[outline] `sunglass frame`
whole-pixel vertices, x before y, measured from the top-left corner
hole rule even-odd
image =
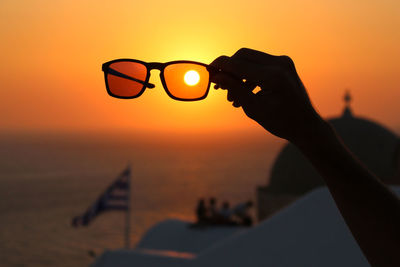
[[[102,65],[102,70],[104,74],[105,81],[107,92],[110,96],[121,99],[132,99],[140,97],[145,91],[149,81],[150,75],[151,70],[155,69],[160,70],[160,77],[163,87],[166,92],[168,96],[175,100],[184,101],[197,101],[206,98],[209,92],[211,80],[209,75],[207,88],[203,96],[199,97],[200,98],[188,99],[180,98],[173,95],[171,93],[168,89],[165,79],[164,75],[164,71],[167,66],[174,64],[188,63],[193,64],[204,66],[209,71],[209,65],[199,62],[186,60],[182,60],[172,61],[164,63],[156,62],[150,62],[150,63],[134,59],[123,58],[119,59],[112,60],[107,62]],[[120,96],[113,93],[109,88],[107,74],[109,74],[109,69],[111,64],[115,63],[118,62],[132,62],[141,64],[145,66],[147,71],[145,80],[142,88],[138,94],[134,96]]]

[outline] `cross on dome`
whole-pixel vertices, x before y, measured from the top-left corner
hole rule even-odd
[[[345,106],[343,113],[343,117],[347,117],[349,118],[353,117],[352,115],[352,111],[350,107],[350,104],[352,100],[352,95],[351,97],[350,91],[351,90],[347,89],[344,96]]]
[[[352,95],[351,97],[350,91],[351,90],[347,89],[344,96],[344,100],[347,107],[349,107],[352,100]]]

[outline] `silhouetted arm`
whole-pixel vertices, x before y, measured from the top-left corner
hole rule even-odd
[[[216,59],[211,65],[221,71],[210,78],[219,87],[228,89],[228,100],[233,102],[234,107],[242,107],[245,113],[274,135],[287,139],[297,146],[310,161],[324,179],[343,217],[357,242],[372,266],[400,266],[400,200],[364,166],[351,153],[342,142],[329,123],[322,119],[313,107],[291,59],[286,56],[272,56],[258,51],[247,49],[241,49],[231,57],[222,56]],[[255,94],[251,92],[257,85],[262,89]]]
[[[323,122],[310,135],[295,143],[306,156],[324,179],[340,211],[348,226],[371,265],[376,266],[400,266],[400,201],[378,178],[359,162],[345,146],[329,124]]]

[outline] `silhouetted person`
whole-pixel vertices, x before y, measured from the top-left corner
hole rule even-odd
[[[231,211],[229,202],[225,201],[225,203],[224,201],[221,208],[218,212],[218,218],[219,218],[218,222],[222,224],[229,224],[232,222],[231,218],[232,214],[232,211]]]
[[[305,88],[298,75],[293,61],[288,56],[274,56],[246,48],[238,50],[232,57],[222,56],[211,62],[211,68],[220,72],[211,75],[211,82],[215,83],[217,88],[223,88],[228,90],[228,101],[232,101],[234,107],[242,107],[247,116],[254,120],[271,133],[292,142],[309,160],[324,179],[343,217],[357,242],[372,266],[400,266],[400,201],[398,197],[360,162],[346,147],[336,133],[332,126],[316,112],[311,103]],[[262,90],[252,93],[257,86]]]
[[[215,222],[217,219],[217,211],[216,202],[216,198],[212,197],[209,200],[209,204],[207,212],[208,216],[208,220],[211,222]]]
[[[96,252],[93,250],[88,250],[88,255],[93,258],[97,257],[96,256]]]
[[[252,201],[248,201],[246,202],[240,203],[235,206],[232,210],[232,214],[239,220],[239,224],[246,226],[251,226],[253,221],[249,213],[249,209],[253,206],[253,202]]]
[[[208,221],[207,212],[205,204],[205,200],[204,199],[200,199],[199,201],[196,209],[197,223],[206,223]]]

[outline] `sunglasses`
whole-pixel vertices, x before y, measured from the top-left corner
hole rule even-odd
[[[107,91],[110,96],[123,99],[131,99],[136,98],[142,95],[146,88],[155,88],[154,84],[148,82],[150,77],[150,71],[154,69],[160,70],[160,78],[163,86],[167,94],[173,99],[183,101],[194,101],[206,98],[209,91],[210,83],[210,71],[213,71],[209,65],[202,63],[191,61],[175,61],[164,63],[147,63],[142,61],[131,59],[118,59],[107,62],[102,65],[102,71],[104,72]]]

